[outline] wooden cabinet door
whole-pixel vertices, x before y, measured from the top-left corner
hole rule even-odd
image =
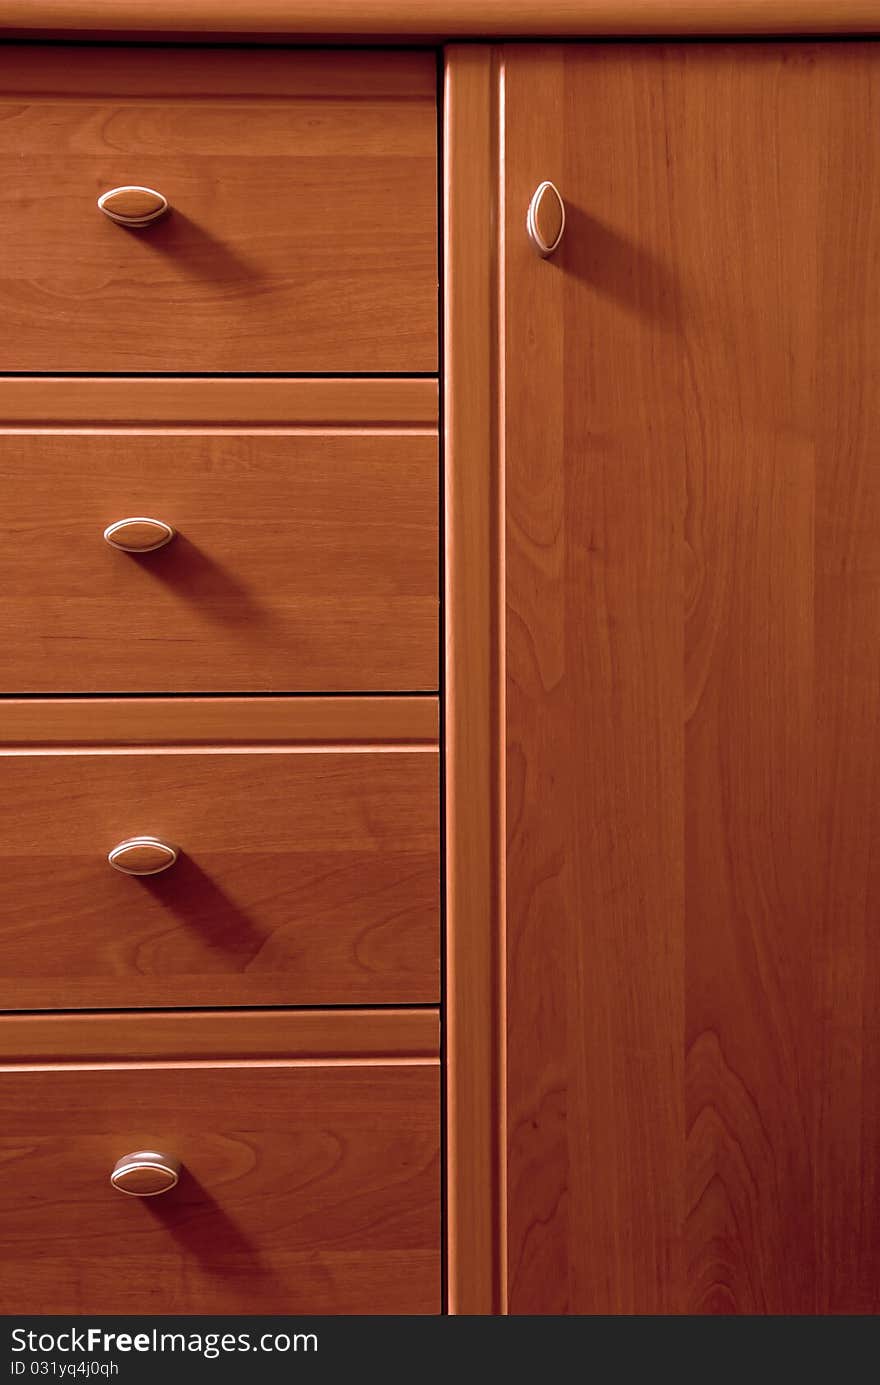
[[[512,1313],[869,1314],[880,1310],[880,326],[880,44],[791,43],[510,46],[494,56],[503,71],[503,399],[506,632],[507,1167],[508,1301]],[[526,239],[526,206],[541,180],[553,179],[565,199],[567,223],[561,249],[542,261]]]

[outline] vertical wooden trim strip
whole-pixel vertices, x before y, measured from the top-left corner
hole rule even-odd
[[[447,1023],[449,1307],[454,1314],[496,1314],[504,1312],[503,1073],[503,656],[502,471],[500,445],[499,264],[499,51],[491,47],[454,45],[446,48],[444,125],[446,545],[447,746]]]
[[[497,1282],[499,1313],[509,1313],[508,1270],[509,1229],[508,1224],[508,1045],[507,830],[507,604],[506,383],[507,326],[506,321],[506,189],[505,146],[506,138],[504,49],[496,48],[493,70],[497,77],[495,188],[497,211],[495,286],[496,315],[494,339],[495,363],[493,377],[496,387],[495,412],[495,446],[491,455],[490,479],[495,477],[496,546],[495,551],[495,666],[497,697],[497,714],[492,739],[497,759],[493,772],[497,795],[494,816],[496,843],[497,913],[492,925],[496,949],[494,970],[497,990],[496,1054],[497,1166],[498,1199]]]

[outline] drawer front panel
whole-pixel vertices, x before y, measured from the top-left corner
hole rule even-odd
[[[0,762],[0,1009],[415,1003],[438,999],[439,945],[438,753],[435,747],[308,747],[276,750],[6,751]],[[126,875],[108,864],[108,853],[119,843],[145,835],[166,842],[180,852],[175,863],[158,875]]]
[[[433,430],[403,432],[351,429],[202,429],[19,430],[0,433],[4,541],[0,548],[0,622],[5,633],[0,689],[7,692],[424,691],[438,688],[438,444]],[[121,551],[104,540],[104,530],[131,516],[152,518],[176,531],[164,548],[138,553]]]
[[[358,1063],[326,1062],[10,1068],[0,1072],[0,1212],[4,1249],[0,1264],[0,1297],[6,1313],[125,1314],[243,1313],[432,1314],[440,1311],[438,1068],[436,1060],[365,1060]],[[167,1151],[182,1163],[179,1185],[159,1197],[127,1196],[111,1187],[109,1173],[121,1156],[140,1150]]]
[[[437,368],[436,67],[431,53],[84,47],[4,45],[0,58],[0,371],[113,372],[434,372]],[[171,208],[149,226],[121,226],[97,209],[99,195],[128,184],[155,189]]]

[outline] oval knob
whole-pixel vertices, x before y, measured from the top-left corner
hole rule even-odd
[[[177,861],[179,853],[175,847],[153,836],[137,836],[123,841],[110,851],[107,858],[110,865],[122,873],[137,876],[155,875],[169,869]]]
[[[168,201],[161,193],[146,187],[134,185],[126,185],[107,191],[99,197],[97,204],[99,209],[114,222],[131,227],[142,227],[150,224],[162,216],[168,207]]]
[[[161,548],[171,541],[175,533],[174,529],[163,521],[141,516],[136,516],[115,522],[104,530],[103,537],[108,544],[122,551],[134,553],[145,553]]]
[[[549,256],[558,248],[564,232],[565,224],[565,207],[562,197],[553,183],[545,180],[537,188],[529,204],[527,219],[527,231],[536,250],[543,257]]]
[[[141,1197],[155,1196],[171,1190],[178,1183],[181,1168],[180,1161],[172,1156],[155,1151],[137,1151],[120,1157],[109,1176],[113,1187],[126,1194]]]

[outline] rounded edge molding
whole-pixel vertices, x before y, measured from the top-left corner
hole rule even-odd
[[[874,0],[424,0],[416,7],[406,0],[243,0],[7,0],[2,8],[5,33],[76,32],[97,35],[131,32],[133,37],[149,39],[153,33],[277,35],[281,41],[297,34],[336,38],[420,36],[439,42],[478,37],[587,37],[680,36],[834,34],[859,35],[880,33],[880,9]]]

